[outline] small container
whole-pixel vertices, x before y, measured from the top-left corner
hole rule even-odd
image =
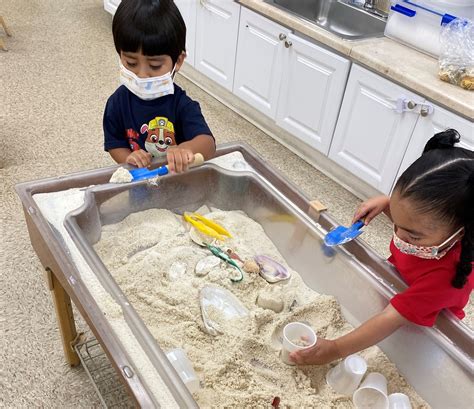
[[[286,325],[283,330],[283,345],[281,353],[281,358],[283,362],[289,365],[296,365],[289,357],[289,354],[294,351],[310,348],[316,344],[317,337],[312,328],[305,324],[298,322],[293,322]],[[298,345],[300,341],[305,343],[305,345]]]
[[[388,409],[389,407],[387,392],[387,380],[382,374],[375,372],[369,373],[360,386],[353,394],[353,403],[357,409],[364,409],[368,408],[375,409]]]
[[[391,8],[385,29],[385,36],[407,45],[415,48],[436,58],[440,55],[440,43],[439,39],[442,25],[448,23],[456,17],[451,15],[441,8],[431,8],[416,0],[400,0],[392,2]]]
[[[393,393],[388,396],[389,405],[389,409],[412,409],[412,406],[408,397],[408,396],[402,393]]]
[[[357,355],[350,355],[333,368],[329,370],[326,376],[326,380],[333,390],[342,395],[350,396],[355,392],[367,370],[367,364],[364,358]]]
[[[194,371],[193,367],[184,350],[180,348],[176,348],[166,353],[168,359],[180,377],[183,382],[191,393],[197,392],[200,388],[200,384],[199,380]]]

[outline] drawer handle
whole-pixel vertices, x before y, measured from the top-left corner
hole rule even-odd
[[[283,33],[280,33],[279,36],[279,40],[282,41],[286,40],[287,39],[287,35]]]
[[[286,48],[290,48],[292,46],[292,42],[288,40],[286,40],[285,43],[284,42]]]

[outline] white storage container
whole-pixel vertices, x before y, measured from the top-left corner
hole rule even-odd
[[[474,0],[420,0],[422,1],[415,1],[427,7],[436,10],[443,10],[447,13],[455,16],[461,18],[466,18],[474,21]]]
[[[397,41],[413,47],[434,57],[438,57],[440,53],[440,43],[439,38],[441,29],[441,25],[449,22],[456,17],[444,10],[437,8],[430,8],[426,1],[419,1],[401,0],[399,1],[393,1],[385,30],[385,36],[389,37]]]

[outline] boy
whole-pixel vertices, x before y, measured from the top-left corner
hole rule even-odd
[[[115,47],[120,57],[120,80],[122,84],[107,101],[103,119],[104,137],[104,148],[117,163],[127,163],[140,167],[147,167],[151,162],[152,158],[166,155],[170,172],[184,172],[194,159],[194,154],[200,152],[207,160],[215,154],[215,142],[210,130],[203,117],[198,103],[190,99],[180,87],[173,83],[173,77],[183,64],[185,56],[186,26],[178,9],[172,0],[123,0],[117,9],[112,26]]]

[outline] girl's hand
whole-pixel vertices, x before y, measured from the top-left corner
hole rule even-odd
[[[152,155],[144,150],[140,149],[141,150],[134,151],[129,154],[126,159],[126,163],[136,166],[140,168],[146,167],[150,165],[151,161]]]
[[[187,170],[189,165],[194,162],[194,153],[190,149],[177,147],[170,147],[167,152],[167,158],[169,171],[172,173],[179,173],[183,172]]]
[[[318,338],[317,343],[312,347],[305,349],[292,352],[289,356],[291,360],[300,365],[321,365],[329,363],[340,358],[341,357],[338,349],[337,344],[334,340],[327,340],[322,338]]]
[[[368,225],[372,219],[382,212],[388,210],[390,200],[388,196],[382,195],[384,196],[379,196],[369,199],[361,204],[356,211],[351,222],[354,223],[359,220],[363,220],[366,226]]]

